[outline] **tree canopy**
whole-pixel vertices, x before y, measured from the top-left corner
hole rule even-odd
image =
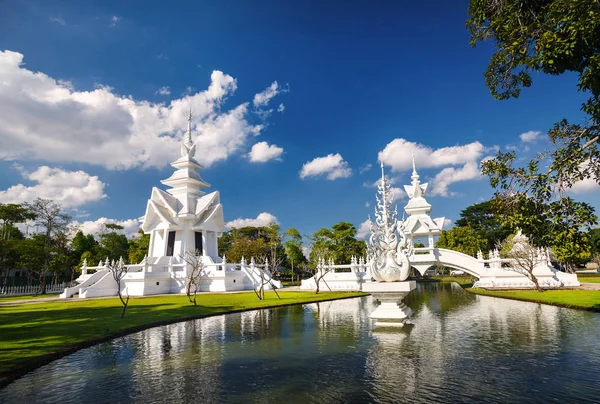
[[[577,89],[590,95],[581,108],[587,119],[583,122],[573,123],[559,117],[548,133],[550,147],[522,165],[517,164],[518,160],[516,152],[498,152],[496,157],[482,163],[482,172],[488,176],[502,206],[504,221],[511,227],[520,226],[534,244],[548,243],[562,260],[573,262],[585,256],[584,251],[589,248],[586,232],[597,220],[592,206],[569,198],[565,192],[578,181],[589,179],[600,183],[600,155],[598,147],[600,136],[600,2],[587,0],[471,0],[466,24],[470,34],[472,47],[486,40],[497,46],[484,77],[493,97],[502,100],[519,97],[522,89],[533,85],[533,73],[556,75],[574,72],[577,76]]]
[[[355,239],[357,230],[353,224],[348,222],[340,222],[333,225],[331,229],[323,228],[319,230],[312,235],[312,247],[309,260],[313,268],[319,258],[332,259],[337,263],[342,264],[346,264],[350,262],[352,256],[360,257],[366,255],[367,247],[364,241]]]
[[[499,213],[497,201],[494,199],[474,204],[462,210],[460,214],[460,218],[455,222],[456,227],[468,227],[478,234],[478,239],[484,239],[487,241],[482,251],[493,249],[500,242],[510,235],[511,231],[508,227],[502,225],[501,217]]]
[[[502,100],[519,97],[522,88],[533,85],[532,73],[539,72],[552,75],[560,75],[568,72],[575,73],[578,79],[577,89],[590,95],[581,108],[588,118],[585,123],[571,123],[564,119],[559,120],[548,133],[552,148],[540,154],[523,167],[514,167],[515,152],[499,152],[496,159],[484,163],[484,168],[491,177],[493,185],[514,187],[542,200],[548,200],[553,192],[568,189],[574,182],[586,178],[600,181],[600,170],[598,144],[600,132],[600,2],[587,0],[471,0],[468,12],[467,26],[473,46],[482,41],[492,41],[497,48],[484,75],[493,97]],[[547,167],[547,171],[540,171],[541,167]]]
[[[522,88],[532,86],[532,73],[539,72],[554,75],[572,72],[578,75],[578,91],[589,93],[589,99],[581,106],[588,119],[585,123],[573,124],[564,119],[558,121],[548,133],[552,147],[534,158],[523,167],[515,167],[516,156],[514,152],[498,152],[496,158],[483,163],[484,172],[489,175],[493,186],[527,193],[539,200],[548,201],[555,191],[563,191],[584,178],[591,178],[598,182],[600,177],[598,142],[600,133],[600,2],[585,0],[471,0],[466,24],[470,34],[472,46],[484,41],[493,42],[497,48],[484,75],[493,97],[502,100],[519,97]]]

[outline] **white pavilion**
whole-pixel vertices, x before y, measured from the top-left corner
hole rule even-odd
[[[195,159],[196,146],[192,139],[192,119],[190,111],[187,131],[181,143],[181,157],[170,164],[176,169],[171,176],[161,182],[170,188],[165,191],[153,186],[144,216],[140,218],[141,227],[145,234],[150,234],[149,254],[141,263],[127,266],[127,272],[122,281],[122,292],[131,296],[139,296],[185,292],[192,267],[184,258],[190,254],[201,260],[203,267],[198,287],[199,291],[223,291],[256,289],[264,283],[264,290],[282,286],[279,281],[272,280],[268,271],[255,264],[253,258],[249,264],[244,260],[237,264],[227,263],[224,257],[218,257],[218,239],[226,229],[218,190],[207,194],[202,190],[210,187],[197,172],[203,168]],[[77,279],[78,285],[66,289],[60,297],[71,297],[78,293],[80,298],[117,295],[117,285],[109,269],[108,260],[95,267],[82,266],[82,275]]]
[[[412,181],[411,185],[404,185],[405,190],[409,198],[408,202],[404,209],[409,216],[404,223],[404,234],[412,244],[415,238],[428,237],[428,249],[434,249],[434,237],[438,236],[442,233],[445,218],[443,217],[433,219],[428,215],[432,208],[425,198],[428,186],[428,183],[421,184],[419,178],[415,165],[414,154],[413,157],[413,171],[411,177]]]

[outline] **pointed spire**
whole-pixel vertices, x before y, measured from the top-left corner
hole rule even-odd
[[[188,139],[192,140],[191,139],[192,123],[192,116],[191,105],[189,108],[188,125],[188,132],[187,130]]]
[[[181,152],[182,158],[187,156],[194,157],[195,153],[195,145],[192,139],[192,118],[191,107],[190,105],[188,120],[188,126],[187,131],[185,135],[182,140]]]
[[[411,178],[413,181],[413,186],[417,187],[420,185],[419,176],[416,170],[415,159],[414,150],[412,153],[412,160],[413,170]]]

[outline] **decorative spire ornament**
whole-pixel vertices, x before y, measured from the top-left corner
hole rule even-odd
[[[371,232],[368,251],[370,258],[371,271],[376,281],[381,282],[403,281],[408,277],[410,270],[410,264],[407,256],[411,254],[406,238],[403,233],[403,223],[398,221],[397,216],[397,209],[392,210],[392,205],[393,197],[391,187],[385,178],[384,165],[381,161],[382,176],[376,197],[377,203],[375,209],[375,223],[371,222]]]

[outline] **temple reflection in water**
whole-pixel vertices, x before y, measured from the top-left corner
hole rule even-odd
[[[550,306],[472,295],[451,284],[421,284],[405,301],[415,312],[410,324],[401,329],[373,329],[368,316],[375,303],[370,297],[341,300],[223,315],[151,329],[83,350],[38,369],[0,391],[0,402],[45,402],[80,403],[83,397],[90,403],[136,402],[141,403],[172,402],[319,402],[454,402],[458,401],[519,402],[575,399],[580,402],[594,402],[599,389],[587,375],[600,372],[600,354],[596,348],[600,327],[600,315]],[[527,395],[533,389],[537,390],[534,396]]]

